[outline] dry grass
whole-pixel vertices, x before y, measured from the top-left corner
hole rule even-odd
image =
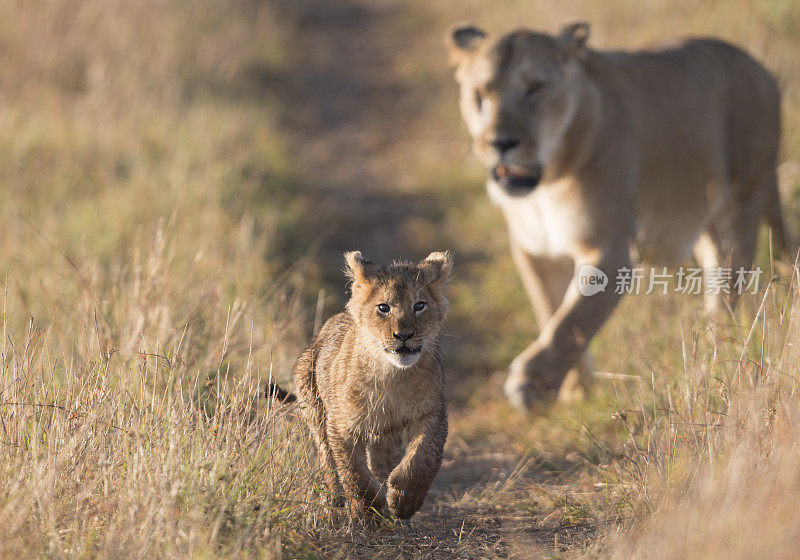
[[[284,376],[308,329],[301,295],[311,267],[282,253],[291,239],[283,233],[297,222],[302,202],[287,199],[286,163],[270,106],[256,98],[247,69],[279,64],[279,30],[269,10],[255,2],[164,2],[84,2],[56,0],[42,3],[12,2],[0,6],[0,96],[0,171],[4,195],[0,207],[0,235],[3,258],[3,332],[0,389],[0,557],[230,557],[284,549],[299,557],[315,555],[309,537],[333,529],[315,493],[319,483],[306,436],[286,413],[264,409],[258,389],[273,371]]]
[[[738,336],[732,350],[740,356],[714,352],[711,359],[687,361],[685,376],[668,383],[654,383],[648,405],[634,411],[619,411],[626,425],[632,427],[627,460],[631,477],[645,512],[656,514],[637,523],[638,528],[620,538],[615,558],[792,558],[796,556],[798,475],[796,466],[800,458],[798,443],[798,394],[800,375],[797,365],[800,342],[800,305],[796,267],[788,294],[772,285],[766,291],[754,323],[737,328]]]
[[[227,557],[264,550],[287,550],[298,557],[313,553],[308,537],[332,530],[329,512],[321,506],[317,492],[320,482],[307,436],[287,410],[273,410],[258,399],[265,379],[271,375],[270,348],[283,346],[287,337],[296,337],[298,307],[296,298],[271,298],[264,303],[228,302],[214,294],[218,281],[188,279],[176,272],[168,243],[160,233],[142,257],[133,256],[130,267],[110,275],[107,286],[90,281],[77,289],[77,298],[64,297],[54,321],[40,327],[32,317],[26,329],[15,329],[8,291],[3,295],[4,315],[0,371],[0,478],[3,482],[0,498],[0,557],[43,555],[54,557]]]
[[[469,18],[497,31],[521,22],[551,30],[575,14],[592,20],[595,45],[629,47],[688,32],[719,35],[745,46],[777,73],[784,92],[783,188],[790,208],[797,209],[800,138],[800,15],[794,2],[571,2],[549,5],[514,0],[498,5],[476,2],[353,3],[357,30],[304,2],[144,0],[139,2],[50,0],[0,4],[0,254],[2,258],[3,338],[0,351],[0,557],[114,558],[329,557],[345,545],[344,557],[492,557],[791,558],[797,537],[798,445],[797,371],[800,324],[797,271],[747,301],[728,320],[710,323],[697,313],[701,302],[682,296],[627,298],[594,344],[597,368],[616,375],[599,378],[595,398],[577,407],[555,406],[528,420],[511,413],[501,397],[497,373],[533,336],[534,323],[513,272],[499,215],[485,201],[481,169],[471,159],[440,37],[449,23]],[[424,252],[446,246],[458,254],[458,279],[453,283],[449,371],[454,372],[451,437],[440,481],[423,513],[407,526],[385,525],[374,534],[321,506],[321,485],[308,437],[291,408],[272,410],[257,394],[270,374],[283,379],[313,326],[319,288],[339,293],[337,252],[318,238],[328,234],[391,242],[382,251]],[[366,78],[345,63],[334,72],[364,80],[334,92],[356,95],[362,135],[348,128],[321,128],[284,87],[306,58],[330,66],[330,52],[369,62],[359,37],[383,41]],[[389,178],[361,207],[322,200],[311,184],[328,176],[344,183]],[[364,98],[389,98],[418,111],[410,117]],[[363,231],[350,231],[353,215],[385,206],[387,213],[358,222]],[[329,21],[338,34],[328,44],[319,38]],[[310,128],[298,142],[286,122]],[[759,264],[770,269],[765,235]],[[342,199],[365,197],[356,183]],[[342,302],[331,296],[321,301],[330,311]],[[374,169],[346,169],[374,158]],[[387,214],[395,230],[380,230]]]

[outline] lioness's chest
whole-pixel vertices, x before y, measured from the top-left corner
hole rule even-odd
[[[542,185],[529,195],[522,197],[512,197],[495,184],[489,183],[489,195],[502,210],[508,225],[510,235],[519,246],[530,254],[546,256],[575,256],[577,247],[583,239],[587,230],[586,215],[579,201],[560,184]]]

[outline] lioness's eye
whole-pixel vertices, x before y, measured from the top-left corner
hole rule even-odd
[[[479,91],[475,90],[475,102],[478,108],[479,109],[480,109],[482,105],[483,99]]]
[[[426,308],[426,302],[422,301],[419,301],[414,304],[413,308],[415,312],[419,312]]]
[[[387,313],[391,310],[389,305],[385,303],[382,303],[377,306],[379,312],[382,313]]]
[[[525,95],[525,99],[530,99],[534,97],[536,93],[540,91],[544,85],[544,82],[538,81],[532,81],[534,82],[529,82],[526,88]]]

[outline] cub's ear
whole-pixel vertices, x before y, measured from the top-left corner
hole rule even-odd
[[[450,27],[445,35],[445,44],[450,54],[450,61],[453,65],[457,64],[467,55],[475,51],[487,36],[486,32],[468,23],[459,23]]]
[[[590,34],[590,27],[588,23],[580,21],[563,26],[557,38],[557,39],[563,51],[568,55],[575,55],[584,51]]]
[[[420,262],[420,267],[426,271],[426,283],[444,283],[449,279],[453,265],[453,254],[448,250],[443,252],[431,252],[424,260]]]
[[[354,282],[361,282],[365,280],[366,272],[366,268],[372,265],[372,263],[364,258],[360,251],[351,251],[344,254],[344,257],[346,265],[344,271],[347,277]]]

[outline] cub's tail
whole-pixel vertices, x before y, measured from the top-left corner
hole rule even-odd
[[[274,398],[284,404],[295,402],[297,399],[295,395],[287,391],[276,384],[272,383],[268,383],[265,388],[264,395],[268,398]]]

